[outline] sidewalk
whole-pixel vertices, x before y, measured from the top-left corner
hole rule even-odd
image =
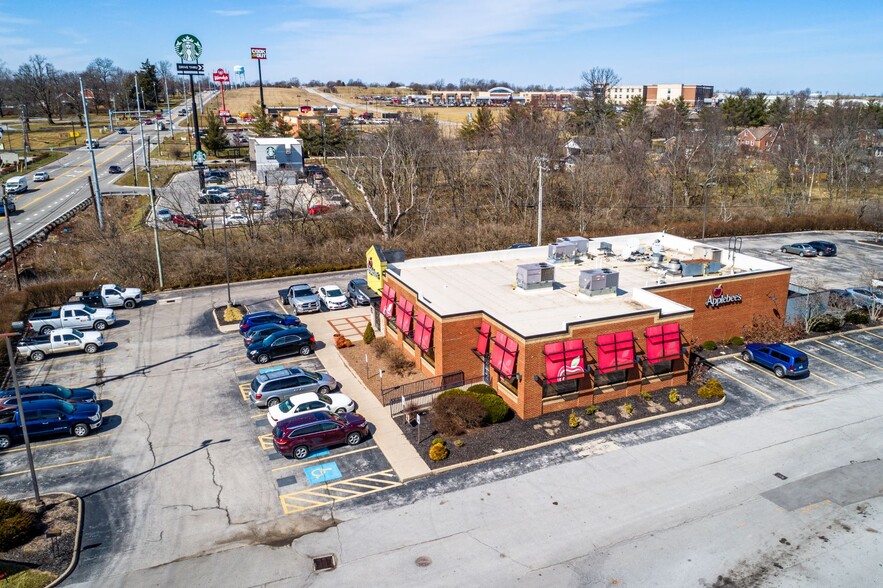
[[[374,428],[372,436],[401,481],[405,482],[429,475],[431,471],[390,415],[389,408],[382,405],[372,392],[366,388],[344,360],[334,346],[333,337],[336,331],[329,321],[370,315],[366,306],[316,315],[318,320],[309,320],[310,327],[317,340],[323,342],[325,347],[316,350],[316,354],[330,374],[341,384],[341,390],[354,399],[358,406],[358,412],[363,415]],[[342,333],[349,338],[354,337],[350,331]]]

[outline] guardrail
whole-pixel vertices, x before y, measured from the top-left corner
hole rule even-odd
[[[12,235],[18,240],[15,244],[15,253],[18,254],[28,246],[34,242],[44,240],[50,231],[71,218],[78,212],[87,208],[92,204],[93,200],[92,196],[88,196],[84,201],[74,205],[55,219],[43,227],[34,229],[23,238]],[[7,246],[0,254],[0,265],[7,263],[11,258],[10,250]]]

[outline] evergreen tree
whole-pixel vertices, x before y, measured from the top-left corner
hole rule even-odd
[[[202,145],[207,149],[211,151],[213,155],[218,155],[218,152],[228,145],[228,141],[220,118],[215,111],[209,111],[206,123],[206,134],[202,141]]]
[[[641,125],[644,121],[646,107],[646,103],[641,96],[633,96],[626,105],[622,117],[622,122],[624,126]]]
[[[256,133],[258,137],[269,137],[274,135],[274,126],[270,118],[257,102],[250,112],[252,119],[251,126],[251,130]]]
[[[463,124],[460,130],[461,136],[465,139],[471,141],[487,139],[492,138],[496,125],[495,120],[490,108],[485,106],[482,106],[477,109],[475,116],[471,120]]]
[[[141,69],[136,72],[138,82],[138,86],[141,92],[141,96],[139,98],[142,110],[151,111],[156,110],[159,104],[159,89],[161,85],[158,75],[156,65],[150,63],[149,59],[141,63]],[[136,89],[134,80],[128,91],[129,98],[134,106],[136,97]]]

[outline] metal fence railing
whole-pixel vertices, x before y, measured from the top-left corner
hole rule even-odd
[[[407,406],[410,410],[419,411],[424,410],[430,406],[436,397],[448,389],[466,386],[484,381],[482,377],[465,378],[462,371],[411,383],[384,390],[384,404],[389,406],[391,416],[396,416],[403,413]],[[409,386],[412,390],[404,390]]]

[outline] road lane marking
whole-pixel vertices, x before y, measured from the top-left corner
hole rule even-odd
[[[712,369],[719,371],[728,377],[734,380],[740,384],[754,391],[772,401],[776,401],[776,399],[768,394],[755,387],[754,386],[743,381],[739,378],[733,375],[719,367],[715,365],[712,365]]]
[[[863,363],[872,367],[879,370],[883,370],[881,367],[852,354],[842,350],[836,347],[819,340],[815,341],[815,342],[852,358]]]
[[[388,469],[363,476],[327,483],[322,487],[315,487],[291,493],[280,495],[280,500],[284,514],[288,515],[322,506],[328,505],[383,491],[403,485],[392,469]]]
[[[883,350],[879,349],[875,347],[862,342],[851,338],[841,334],[839,337],[853,342],[868,348],[878,353],[883,353]]]
[[[324,456],[316,459],[301,461],[299,460],[293,463],[283,466],[276,467],[271,469],[272,472],[277,472],[292,468],[323,462],[328,460],[328,456]],[[344,456],[371,450],[374,450],[380,448],[376,445],[375,445],[333,455],[334,459],[339,459]]]
[[[806,349],[801,349],[802,352],[814,358],[818,361],[820,361],[838,369],[842,370],[857,376],[865,380],[865,376],[860,373],[838,365],[834,363],[828,361],[819,356],[805,350]]]
[[[37,467],[33,469],[36,471],[40,471],[70,466],[99,461],[111,458],[113,456],[107,455],[100,457],[87,459],[47,466]],[[0,474],[0,478],[3,478],[18,475],[26,474],[31,471],[27,469],[18,471]]]
[[[31,445],[32,451],[40,448],[81,442],[106,437],[110,435],[110,432],[97,435],[93,435],[83,438],[78,438],[61,441],[37,444],[32,443]],[[0,453],[0,455],[7,453],[21,452],[26,450],[25,446],[20,448],[10,449]]]
[[[807,392],[798,386],[789,381],[784,378],[778,378],[774,373],[745,361],[740,358],[736,358],[739,362],[752,368],[759,372],[771,377],[775,378],[775,381],[788,385],[797,390],[808,397],[809,395]]]

